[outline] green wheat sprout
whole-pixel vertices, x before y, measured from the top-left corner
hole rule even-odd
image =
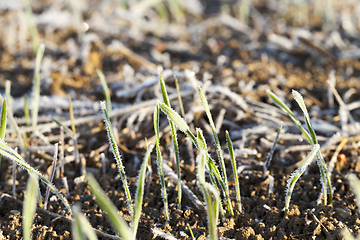
[[[30,114],[29,103],[28,97],[26,94],[24,97],[24,113],[27,127],[28,126],[32,125],[31,124]]]
[[[41,63],[44,53],[45,49],[45,45],[43,43],[41,44],[40,44],[36,55],[35,66],[33,84],[33,99],[32,108],[33,106],[32,113],[32,125],[34,128],[37,124],[39,107],[40,91],[40,71]]]
[[[189,230],[191,237],[192,240],[196,240],[195,239],[193,232],[189,223],[187,223],[187,226]]]
[[[229,190],[227,177],[225,164],[219,139],[217,134],[216,131],[215,125],[211,114],[210,111],[208,103],[202,90],[199,86],[198,88],[200,98],[202,102],[211,127],[213,135],[217,149],[217,152],[220,163],[221,169],[221,174],[223,181],[225,184],[224,192],[227,203],[227,207],[228,211],[232,217],[234,215],[232,207],[231,200],[229,194]]]
[[[207,161],[206,160],[206,165],[212,174],[210,174],[210,179],[214,187],[220,196],[220,192],[215,181],[216,178],[219,182],[221,180],[221,176],[212,158],[210,157],[208,152],[207,149],[206,139],[204,138],[202,130],[199,128],[196,129],[197,134],[197,138],[199,146],[199,150],[203,150],[205,153]],[[219,203],[221,211],[220,212],[222,216],[221,216],[223,221],[225,221],[225,216],[223,211],[222,210],[223,207],[221,201]],[[224,184],[220,182],[221,187],[224,189]]]
[[[7,80],[6,79],[5,86],[5,91],[7,102],[7,114],[11,122],[11,126],[15,129],[19,143],[21,151],[22,151],[25,157],[26,160],[27,158],[26,141],[25,139],[24,132],[20,130],[19,126],[18,125],[13,116],[12,106],[11,103],[12,103],[11,98],[11,81]],[[41,204],[41,198],[39,198],[40,202]]]
[[[101,188],[95,179],[92,174],[87,174],[86,177],[92,193],[96,197],[95,201],[99,204],[100,208],[104,210],[109,221],[120,235],[122,239],[127,240],[135,240],[141,214],[145,184],[146,171],[149,157],[155,145],[150,145],[147,150],[144,156],[138,176],[137,187],[134,205],[134,210],[132,215],[132,219],[130,224],[131,228],[129,228],[127,224],[121,217],[118,213],[118,210],[105,193]]]
[[[4,99],[2,107],[0,123],[0,139],[4,140],[5,136],[6,128],[6,124],[7,110],[7,106],[6,99]],[[1,163],[1,153],[0,155],[0,165]]]
[[[205,143],[205,147],[202,142],[206,142],[205,141],[204,139],[201,143],[190,130],[189,126],[186,123],[184,119],[179,116],[179,114],[165,104],[160,102],[158,102],[158,104],[161,109],[179,128],[183,132],[188,135],[193,142],[195,146],[198,150],[202,150],[206,151],[207,161],[207,166],[210,172],[210,178],[212,183],[217,190],[217,186],[216,181],[217,180],[224,192],[226,188],[225,185],[220,173],[215,164],[214,161],[209,155],[206,148],[206,144]],[[224,217],[222,216],[222,217],[224,221]],[[219,212],[223,213],[222,211]]]
[[[121,178],[125,192],[125,193],[127,200],[127,205],[132,216],[133,214],[133,209],[130,191],[129,188],[125,172],[120,153],[117,145],[116,144],[114,133],[112,129],[111,123],[105,104],[105,102],[101,102],[101,107],[103,111],[104,116],[104,120],[105,122],[109,140],[117,165]]]
[[[197,157],[197,173],[198,185],[204,195],[204,199],[206,203],[207,211],[208,230],[209,234],[208,239],[213,240],[218,239],[217,228],[218,215],[220,202],[220,197],[218,192],[213,185],[210,184],[205,181],[205,164],[207,159],[206,152],[201,149]],[[214,201],[212,200],[211,193],[212,193],[214,197]]]
[[[317,152],[320,148],[319,144],[315,144],[312,149],[311,151],[303,162],[295,172],[293,172],[288,180],[287,185],[286,191],[285,204],[284,213],[286,214],[289,208],[290,201],[291,197],[295,184],[304,172],[308,166],[312,161],[314,159]]]
[[[178,101],[180,109],[180,113],[183,118],[185,115],[185,113],[183,105],[181,96],[180,91],[180,90],[177,77],[175,76],[174,75],[175,84],[177,92],[178,97]]]
[[[179,153],[178,142],[176,132],[176,130],[173,122],[169,119],[169,123],[171,131],[171,133],[173,141],[173,145],[175,154],[177,170],[178,182],[178,208],[181,209],[181,199],[182,195],[181,186],[181,178],[180,159]],[[163,98],[163,102],[169,107],[171,107],[167,92],[166,90],[165,83],[160,73],[159,75],[161,91]]]
[[[311,145],[314,146],[318,143],[316,135],[314,130],[311,124],[309,115],[302,97],[301,94],[294,90],[292,91],[294,98],[300,107],[304,115],[305,121],[309,132],[304,128],[302,127],[301,122],[297,119],[292,111],[273,93],[269,90],[267,90],[267,93],[273,100],[279,108],[283,109],[297,126]],[[329,189],[329,200],[331,205],[333,201],[331,183],[325,162],[321,153],[320,148],[316,153],[316,157],[320,171],[323,197],[323,204],[327,206],[327,192]]]
[[[100,186],[95,179],[92,174],[87,174],[86,177],[88,184],[90,187],[92,194],[96,197],[96,201],[100,207],[102,209],[106,212],[106,216],[115,229],[123,240],[134,240],[132,232],[125,220],[118,214],[118,210],[115,206],[110,200],[106,194],[101,188]]]
[[[235,157],[234,152],[233,143],[231,139],[228,131],[226,131],[226,136],[229,153],[233,171],[234,176],[235,180],[236,196],[236,197],[238,204],[238,210],[241,214],[242,211],[241,198],[240,192],[239,181],[237,173],[237,169]]]
[[[98,69],[96,69],[96,72],[101,82],[103,88],[106,104],[108,110],[108,114],[111,115],[112,109],[110,93],[108,86],[106,82],[104,74]]]
[[[91,226],[90,222],[87,219],[81,212],[81,210],[79,206],[78,205],[74,205],[72,209],[73,209],[73,212],[74,220],[72,223],[72,229],[73,239],[86,239],[86,237],[90,240],[96,240],[98,239],[94,230]]]
[[[37,53],[39,46],[39,35],[36,24],[35,25],[34,19],[33,12],[31,8],[30,1],[31,0],[23,0],[23,2],[25,6],[25,11],[28,21],[28,25],[32,41],[33,46],[33,50],[35,54]]]
[[[152,151],[154,147],[154,145],[150,145],[147,150],[144,157],[140,170],[137,183],[137,187],[134,205],[134,212],[132,216],[131,227],[131,229],[133,233],[133,239],[136,239],[136,235],[142,209],[142,205],[144,192],[145,184],[146,171],[148,162],[148,160]]]
[[[37,189],[38,187],[37,181],[38,181],[37,177],[35,173],[31,173],[27,184],[23,207],[23,218],[22,222],[23,226],[23,236],[24,240],[30,240],[31,238],[31,230],[36,210]]]
[[[157,158],[158,172],[160,179],[162,194],[164,205],[165,216],[166,220],[169,220],[168,200],[167,198],[166,185],[164,177],[163,165],[163,161],[160,149],[160,145],[159,128],[159,105],[155,105],[154,116],[154,128],[156,140],[156,148]]]

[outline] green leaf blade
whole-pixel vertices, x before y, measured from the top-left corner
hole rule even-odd
[[[148,162],[148,160],[153,149],[154,145],[150,145],[147,150],[144,157],[140,170],[137,183],[137,188],[134,205],[134,211],[131,224],[131,228],[133,233],[133,238],[136,239],[136,235],[142,209],[142,205],[144,192],[145,184],[146,171]]]
[[[110,91],[107,84],[105,78],[105,74],[104,76],[103,72],[98,69],[96,69],[96,72],[101,82],[103,88],[106,104],[108,111],[109,115],[111,115],[112,111],[111,99],[110,95]]]
[[[6,99],[4,99],[2,107],[1,117],[0,130],[0,138],[3,139],[5,138],[6,125],[7,113],[7,104]]]
[[[96,197],[96,201],[102,209],[106,212],[106,216],[115,229],[120,235],[122,239],[127,240],[134,240],[132,232],[125,221],[118,213],[118,210],[101,188],[100,186],[95,179],[91,174],[87,174],[86,177],[88,183],[90,187],[92,194]]]
[[[227,203],[228,212],[229,212],[232,217],[234,215],[230,197],[229,193],[228,180],[227,181],[226,167],[225,165],[221,147],[218,135],[216,131],[215,125],[209,108],[208,101],[207,101],[205,96],[200,87],[198,87],[200,98],[204,107],[205,112],[207,116],[211,127],[217,150],[217,156],[218,154],[221,169],[221,173],[222,179],[224,184],[223,189]]]
[[[235,157],[234,151],[233,144],[228,131],[226,131],[226,136],[229,153],[233,171],[235,182],[236,196],[238,204],[238,209],[241,214],[242,211],[241,198],[239,181],[238,179],[236,162]]]
[[[166,188],[165,180],[164,176],[163,163],[162,155],[160,150],[160,146],[159,127],[159,106],[157,105],[155,106],[154,115],[154,128],[156,140],[156,151],[157,157],[158,173],[160,178],[160,182],[162,191],[162,194],[164,205],[165,216],[166,220],[170,220],[169,219],[168,202]]]
[[[101,107],[103,111],[104,116],[104,120],[106,125],[109,141],[110,144],[113,152],[113,154],[117,164],[118,170],[120,174],[125,192],[125,193],[127,200],[128,207],[132,215],[133,211],[133,207],[129,188],[122,160],[118,147],[115,140],[114,132],[113,132],[111,123],[105,104],[105,102],[101,102]]]
[[[32,114],[32,125],[34,128],[37,124],[38,118],[39,105],[40,93],[40,74],[41,62],[44,55],[45,50],[45,46],[42,42],[37,50],[37,51],[35,63],[34,77],[33,82],[33,100],[32,107],[33,105]]]
[[[37,192],[37,178],[35,173],[32,173],[28,181],[24,200],[23,209],[23,234],[24,240],[30,240],[31,238],[31,230],[36,210]]]
[[[314,145],[312,149],[306,158],[296,171],[292,173],[290,178],[288,180],[286,191],[285,206],[284,210],[285,214],[286,214],[289,208],[290,201],[291,197],[295,184],[300,177],[306,169],[307,167],[315,157],[320,148],[321,147],[317,144],[315,145]]]

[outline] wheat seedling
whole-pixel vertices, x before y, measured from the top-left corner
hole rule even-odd
[[[175,75],[174,77],[176,90],[177,92],[178,100],[180,111],[181,116],[184,117],[185,115],[185,113],[182,101],[180,90],[177,77]]]
[[[237,169],[235,157],[234,153],[233,144],[230,138],[229,132],[227,130],[226,132],[226,136],[229,153],[233,171],[234,176],[235,180],[236,196],[238,203],[238,209],[241,214],[242,210],[241,199],[239,183],[237,172]]]
[[[193,134],[190,130],[189,126],[186,123],[184,119],[180,117],[178,113],[176,113],[173,109],[169,107],[166,104],[159,102],[158,103],[159,106],[166,115],[179,127],[181,131],[188,135],[193,142],[195,146],[198,150],[204,150],[206,154],[207,158],[207,166],[210,172],[210,178],[212,183],[217,190],[218,190],[217,185],[215,179],[218,181],[224,192],[226,188],[225,184],[218,169],[217,168],[213,160],[209,155],[207,151],[206,147],[203,146],[199,144],[198,139]],[[222,210],[222,205],[221,208]]]
[[[175,154],[177,170],[178,182],[178,208],[181,209],[181,177],[180,164],[180,160],[178,144],[175,126],[173,122],[169,119],[169,124],[171,129],[171,133],[173,141],[173,145]],[[160,73],[159,75],[161,91],[164,103],[170,108],[171,107],[167,92],[166,90],[165,83]]]
[[[154,116],[154,128],[156,140],[156,148],[157,158],[158,172],[160,179],[162,194],[164,204],[164,208],[165,216],[166,220],[170,220],[169,219],[168,202],[166,189],[166,185],[164,177],[163,165],[163,161],[160,149],[159,124],[159,105],[155,105]],[[181,188],[180,184],[179,186],[178,185],[179,189]]]
[[[106,212],[106,216],[115,229],[120,235],[123,240],[134,240],[133,235],[130,229],[124,219],[118,214],[118,210],[105,193],[101,188],[95,179],[92,174],[87,174],[86,177],[88,184],[90,187],[92,194],[96,197],[96,201],[102,209]]]
[[[79,153],[77,140],[76,127],[75,129],[74,114],[72,102],[70,95],[68,95],[69,103],[69,112],[71,123],[71,129],[75,137],[72,137],[73,141],[74,148],[75,162],[77,166],[81,165],[81,172],[84,173],[86,172],[84,164],[83,165],[81,160],[80,162]]]
[[[3,139],[3,141],[5,137],[6,125],[7,110],[6,110],[7,108],[6,99],[4,99],[3,102],[1,114],[0,125],[0,139]],[[0,165],[1,163],[1,153],[0,155]]]
[[[190,234],[192,240],[196,240],[195,239],[193,232],[189,223],[187,223],[187,226],[189,230]]]
[[[96,72],[101,82],[103,88],[106,104],[108,110],[108,114],[111,115],[112,109],[110,93],[108,86],[106,82],[104,74],[98,69],[96,69]]]
[[[310,152],[307,157],[295,172],[293,172],[288,180],[287,185],[286,191],[285,204],[284,212],[286,215],[288,208],[289,210],[289,205],[291,197],[295,184],[300,177],[315,157],[315,156],[318,150],[319,152],[320,146],[317,144],[315,144]]]
[[[5,86],[5,90],[7,102],[7,115],[9,118],[11,122],[11,126],[15,129],[19,143],[21,151],[22,151],[25,157],[25,159],[27,159],[26,140],[25,142],[24,132],[20,130],[17,123],[14,118],[13,115],[12,107],[11,102],[12,104],[11,97],[11,81],[7,80],[6,79]]]
[[[207,165],[211,173],[213,173],[218,180],[221,179],[220,173],[217,169],[215,164],[213,160],[211,159],[207,150],[207,146],[206,141],[202,133],[202,130],[199,128],[196,129],[197,133],[197,139],[200,151],[204,151],[206,156],[207,161]],[[218,188],[215,182],[214,176],[211,174],[210,175],[210,179],[214,187],[220,196],[220,193]],[[225,216],[223,211],[222,210],[222,205],[221,201],[219,202],[220,206],[220,211],[222,216],[222,220],[225,221]],[[222,185],[223,188],[225,186],[221,183]],[[217,219],[218,218],[217,213],[216,218]]]
[[[103,111],[104,116],[104,120],[106,125],[109,141],[110,144],[117,164],[118,170],[120,174],[124,189],[127,200],[127,205],[132,216],[133,214],[133,209],[131,197],[129,188],[124,168],[119,150],[115,140],[114,134],[112,128],[110,119],[105,105],[105,102],[101,102],[101,106]]]
[[[26,94],[24,97],[24,113],[26,122],[26,126],[30,126],[31,124],[30,114],[29,103],[28,97]]]
[[[143,198],[145,185],[145,179],[148,160],[153,149],[154,145],[150,145],[147,150],[144,157],[143,162],[141,166],[138,178],[136,194],[134,204],[134,211],[132,217],[131,225],[131,229],[133,233],[133,239],[136,239],[136,235],[140,218],[142,207]]]
[[[221,174],[224,184],[225,182],[225,188],[224,186],[223,190],[227,203],[227,207],[228,211],[232,217],[234,215],[233,211],[230,197],[226,171],[226,169],[224,161],[221,147],[219,139],[217,134],[216,131],[215,125],[211,115],[208,103],[202,90],[199,86],[198,88],[199,94],[204,107],[205,112],[208,118],[212,131],[215,142],[217,148],[217,152],[220,163],[221,169]]]
[[[32,41],[33,46],[33,50],[35,54],[37,53],[39,46],[39,36],[38,32],[34,19],[33,14],[30,3],[30,0],[23,0],[23,2],[25,6],[25,10],[28,21],[28,25]]]
[[[201,149],[197,158],[197,175],[198,185],[204,195],[204,199],[206,203],[207,211],[208,230],[209,234],[208,239],[213,240],[218,239],[217,229],[218,213],[219,211],[220,197],[218,192],[213,185],[210,184],[205,181],[205,164],[207,159],[207,155],[205,151]],[[212,201],[211,192],[214,197],[214,201]]]
[[[23,206],[23,218],[22,222],[23,226],[23,236],[24,240],[30,240],[31,238],[31,230],[36,210],[36,206],[37,190],[38,186],[37,181],[38,181],[37,177],[35,173],[31,173],[28,181],[25,194]]]
[[[78,40],[80,44],[83,43],[84,37],[84,32],[88,29],[85,29],[85,24],[84,20],[83,15],[80,8],[79,9],[78,2],[76,1],[69,1],[75,18],[76,27],[77,31]]]
[[[292,120],[298,127],[310,144],[314,146],[318,143],[316,135],[314,130],[311,124],[309,115],[306,108],[304,101],[301,95],[297,91],[293,90],[293,94],[294,98],[300,107],[304,115],[305,121],[308,128],[309,132],[304,128],[302,126],[299,120],[295,116],[291,110],[273,93],[269,90],[267,90],[267,94],[272,98],[277,105],[287,113]],[[327,192],[329,189],[329,200],[331,205],[333,200],[332,195],[332,188],[326,165],[320,150],[317,150],[316,157],[318,164],[321,176],[322,191],[323,197],[323,204],[327,206]]]
[[[78,205],[74,205],[72,209],[73,209],[73,212],[74,220],[72,223],[72,229],[73,239],[80,240],[86,239],[85,236],[90,240],[98,240],[98,239],[94,230],[91,226],[90,222],[87,219],[81,212],[81,210],[79,206]]]
[[[44,53],[45,49],[45,46],[42,42],[37,50],[36,58],[35,62],[35,66],[33,82],[33,90],[32,117],[32,126],[36,128],[38,117],[39,106],[40,90],[40,71],[41,63]]]

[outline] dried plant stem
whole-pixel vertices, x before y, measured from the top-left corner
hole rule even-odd
[[[49,178],[49,182],[52,182],[53,180],[56,168],[56,165],[58,157],[58,143],[56,143],[55,146],[53,159],[51,171]],[[44,203],[44,207],[45,211],[47,209],[48,199],[49,197],[50,189],[51,188],[47,187],[45,197]]]
[[[262,178],[265,179],[266,172],[268,167],[269,167],[271,161],[275,150],[275,147],[277,143],[280,133],[282,129],[283,122],[281,122],[277,132],[277,134],[274,140],[273,144],[269,153],[266,158],[265,162],[263,166],[263,173]]]
[[[155,106],[157,104],[158,100],[159,99],[154,99],[152,100],[144,101],[138,104],[134,104],[130,106],[124,108],[120,108],[113,110],[111,115],[108,116],[111,118],[126,115],[126,114],[137,111],[137,110],[151,106]],[[99,115],[92,116],[80,117],[74,120],[74,124],[77,125],[85,124],[85,123],[101,121],[103,120],[103,114],[99,114]],[[57,126],[57,124],[55,123],[44,123],[46,124],[39,125],[35,127],[22,127],[22,131],[26,133],[27,132],[33,132],[40,129],[49,128],[53,128]],[[192,94],[194,90],[188,90],[190,91],[185,91],[180,95],[183,96],[187,96]],[[73,123],[69,120],[62,122],[63,126],[69,126]],[[177,98],[177,94],[175,93],[176,94],[169,95],[169,100],[171,100]],[[9,107],[9,103],[8,101],[8,105]]]
[[[16,195],[16,164],[13,160],[12,169],[12,181],[13,189],[12,187],[13,193],[13,197],[17,196]]]
[[[16,151],[9,147],[1,140],[0,141],[0,153],[10,159],[18,165],[19,165],[25,169],[30,173],[35,173],[40,180],[41,180],[48,186],[49,186],[52,191],[56,194],[58,198],[60,198],[63,203],[70,213],[71,213],[71,209],[67,201],[61,193],[56,189],[54,185],[50,182],[39,172],[28,164]]]

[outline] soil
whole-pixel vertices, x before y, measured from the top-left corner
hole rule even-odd
[[[238,20],[233,1],[221,2],[230,5],[229,12],[221,13],[217,1],[201,2],[205,7],[200,15],[185,11],[185,24],[178,21],[168,12],[167,19],[161,20],[153,8],[146,9],[139,17],[131,7],[120,7],[109,1],[85,1],[78,7],[90,28],[80,43],[78,38],[71,7],[62,2],[46,1],[33,1],[32,5],[41,41],[45,43],[46,49],[41,70],[41,95],[38,128],[27,126],[24,119],[24,96],[28,94],[30,103],[35,58],[23,8],[6,1],[0,8],[0,22],[4,28],[0,35],[0,92],[5,97],[5,80],[11,80],[12,109],[17,122],[26,135],[28,162],[48,178],[50,172],[53,150],[43,150],[61,141],[59,127],[51,123],[53,117],[70,125],[68,94],[73,102],[80,157],[86,165],[86,171],[92,173],[125,220],[131,222],[120,177],[109,144],[99,104],[105,98],[95,69],[103,70],[110,90],[114,114],[112,118],[131,191],[135,195],[138,170],[146,149],[146,139],[154,143],[153,109],[160,94],[156,71],[162,72],[170,94],[175,94],[171,105],[179,112],[173,75],[178,78],[187,121],[195,133],[195,126],[203,129],[212,156],[217,161],[213,139],[196,88],[198,84],[204,89],[215,121],[220,123],[219,136],[225,156],[231,199],[236,210],[235,183],[226,145],[225,130],[229,131],[237,153],[237,165],[246,167],[239,175],[242,209],[231,216],[227,212],[225,221],[218,220],[218,235],[224,239],[343,239],[341,232],[346,227],[355,235],[360,234],[360,215],[348,179],[350,172],[360,177],[359,144],[359,132],[350,128],[355,125],[342,117],[338,101],[329,102],[327,81],[332,70],[336,71],[336,88],[346,104],[357,103],[360,99],[359,62],[355,53],[359,46],[360,23],[354,23],[352,32],[338,19],[330,25],[314,11],[314,2],[310,1],[307,21],[296,19],[293,3],[287,10],[279,10],[268,1],[252,1],[249,20]],[[177,205],[177,183],[166,175],[170,215],[170,221],[165,220],[155,153],[153,151],[145,191],[137,239],[190,239],[189,225],[196,239],[207,239],[207,221],[206,210],[196,205],[184,192],[181,209]],[[313,162],[295,185],[288,213],[283,213],[286,186],[288,178],[306,156],[310,149],[291,120],[275,106],[266,94],[267,88],[276,93],[303,119],[296,103],[292,98],[291,89],[302,92],[312,120],[319,124],[315,128],[327,165],[333,156],[336,160],[331,179],[333,187],[333,203],[325,206],[318,202],[321,187],[319,167]],[[74,161],[74,147],[70,136],[65,135],[65,170],[55,177],[54,184],[64,194],[71,205],[79,205],[100,239],[119,239],[92,195],[86,182],[78,181],[83,173]],[[17,167],[15,194],[12,183],[12,162],[3,157],[0,167],[0,218],[1,234],[4,239],[22,239],[22,207],[28,176],[27,172]],[[59,199],[50,194],[48,209],[37,208],[32,231],[33,239],[71,239],[71,216]],[[197,150],[190,150],[184,134],[179,132],[182,180],[202,203],[202,194],[197,185],[195,168],[192,155],[197,155]],[[175,172],[170,131],[166,117],[162,113],[160,121],[161,141],[163,157]],[[280,122],[285,124],[268,170],[263,178],[263,166]],[[9,121],[5,140],[11,147],[20,149],[18,139]],[[341,11],[348,11],[349,16],[356,16],[356,9],[349,3],[334,7],[334,14],[340,15]],[[360,121],[360,110],[355,107],[350,112],[356,123]],[[349,141],[336,153],[337,146],[345,139]],[[68,195],[61,177],[66,177],[69,189]],[[336,43],[334,34],[339,34],[341,48]],[[45,197],[46,187],[41,184],[41,194]],[[53,14],[63,14],[53,18],[44,18]],[[107,161],[103,167],[101,152]],[[235,95],[227,94],[225,89],[231,90]],[[154,229],[160,230],[164,235],[158,235]],[[270,187],[271,178],[274,184]]]

